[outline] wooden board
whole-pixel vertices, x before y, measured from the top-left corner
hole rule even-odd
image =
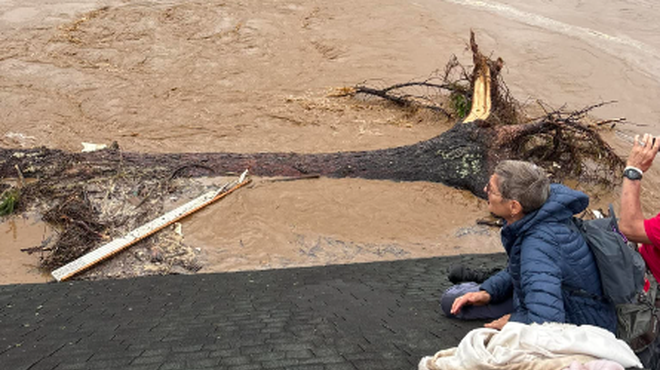
[[[250,182],[250,180],[245,178],[245,172],[239,180],[237,184],[230,189],[225,191],[226,187],[221,189],[211,191],[133,230],[124,236],[114,240],[102,246],[55,270],[51,274],[58,282],[64,280],[104,260],[173,223],[211,204]]]

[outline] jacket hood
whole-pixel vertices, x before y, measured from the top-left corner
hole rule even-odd
[[[561,184],[551,184],[549,197],[540,209],[528,214],[522,219],[511,224],[503,226],[502,235],[504,245],[508,252],[509,246],[517,237],[536,225],[547,222],[563,223],[569,220],[572,216],[585,210],[589,203],[589,198],[585,193],[571,189]]]

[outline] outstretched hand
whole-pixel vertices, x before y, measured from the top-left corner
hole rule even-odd
[[[500,330],[507,324],[511,316],[510,314],[507,314],[498,319],[484,325],[486,328],[490,328]]]
[[[471,292],[459,297],[454,300],[451,310],[451,314],[455,315],[459,313],[463,306],[469,305],[479,306],[489,304],[491,297],[489,293],[485,291],[479,291],[477,292]]]
[[[654,159],[660,148],[660,137],[655,138],[651,135],[645,133],[640,143],[639,139],[639,135],[636,135],[634,139],[633,147],[627,161],[627,166],[635,167],[639,169],[643,172],[646,172],[650,167]]]

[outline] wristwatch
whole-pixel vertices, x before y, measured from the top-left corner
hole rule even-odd
[[[636,180],[641,180],[643,176],[643,172],[639,169],[634,167],[629,166],[624,169],[623,173],[623,177],[627,178],[627,179],[635,181]]]

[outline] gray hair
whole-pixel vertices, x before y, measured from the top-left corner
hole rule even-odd
[[[499,163],[496,167],[494,172],[498,177],[498,187],[503,198],[519,201],[525,214],[532,212],[540,208],[546,201],[550,192],[550,181],[543,169],[529,162],[510,160],[506,160]]]

